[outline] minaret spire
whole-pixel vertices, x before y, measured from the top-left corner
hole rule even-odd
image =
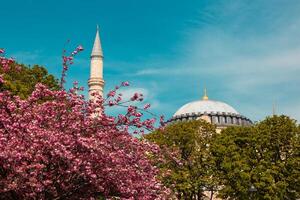
[[[91,55],[90,74],[90,77],[88,82],[89,90],[89,99],[93,99],[92,93],[97,93],[101,95],[102,97],[103,93],[104,82],[103,77],[103,55],[100,38],[99,31],[99,27],[97,24],[97,29],[93,47]]]
[[[92,51],[91,56],[91,57],[96,56],[104,57],[103,56],[103,54],[101,44],[99,33],[99,27],[97,24],[97,28],[96,35]]]

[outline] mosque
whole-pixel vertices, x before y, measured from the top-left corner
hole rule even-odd
[[[176,111],[172,118],[167,121],[167,123],[171,123],[179,121],[193,120],[202,119],[208,122],[216,125],[217,132],[219,132],[223,129],[230,126],[248,126],[252,124],[250,119],[242,115],[238,112],[231,106],[226,103],[209,99],[207,95],[206,89],[205,88],[203,98],[192,102],[190,102],[184,105]],[[103,53],[99,33],[99,29],[97,26],[97,31],[91,55],[90,68],[90,77],[88,81],[89,91],[89,98],[92,99],[93,98],[92,93],[97,92],[101,95],[103,95],[104,82],[103,75]]]
[[[172,118],[168,120],[168,124],[169,123],[180,121],[193,120],[202,119],[208,122],[216,125],[216,131],[219,132],[223,129],[230,126],[248,126],[252,124],[251,120],[244,116],[240,114],[231,106],[226,103],[220,101],[210,100],[207,95],[206,89],[204,89],[204,95],[202,99],[196,101],[190,102],[184,105],[176,111]]]

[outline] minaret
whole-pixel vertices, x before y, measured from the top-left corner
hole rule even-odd
[[[97,30],[95,39],[91,55],[90,72],[90,77],[88,81],[89,91],[89,99],[93,99],[92,95],[91,94],[95,92],[99,93],[102,97],[103,95],[104,82],[103,77],[103,54],[101,46],[100,38],[99,33],[99,28],[97,25]]]

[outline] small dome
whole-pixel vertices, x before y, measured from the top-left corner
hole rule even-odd
[[[221,113],[223,112],[229,114],[229,113],[232,114],[239,115],[239,114],[234,108],[227,104],[223,102],[210,100],[206,99],[207,100],[201,100],[188,103],[181,107],[173,116],[173,117],[182,115],[186,114],[195,113]]]

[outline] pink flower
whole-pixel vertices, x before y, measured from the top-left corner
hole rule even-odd
[[[122,82],[121,86],[122,85],[123,86],[129,86],[129,82],[128,81]]]
[[[109,100],[108,105],[111,106],[115,105],[115,102],[114,101],[110,101]]]
[[[139,97],[140,95],[138,93],[134,93],[134,94],[131,98],[131,99],[129,100],[134,101],[140,98]]]
[[[138,112],[136,112],[135,115],[137,117],[141,117],[142,115],[142,113]]]
[[[144,105],[144,110],[145,110],[149,109],[151,105],[148,103]]]
[[[3,84],[4,82],[4,80],[3,75],[0,75],[0,84]]]
[[[75,49],[78,51],[83,51],[85,49],[80,45]]]
[[[108,92],[107,97],[114,97],[116,95],[116,91],[114,90],[110,91],[109,90],[109,94]]]

